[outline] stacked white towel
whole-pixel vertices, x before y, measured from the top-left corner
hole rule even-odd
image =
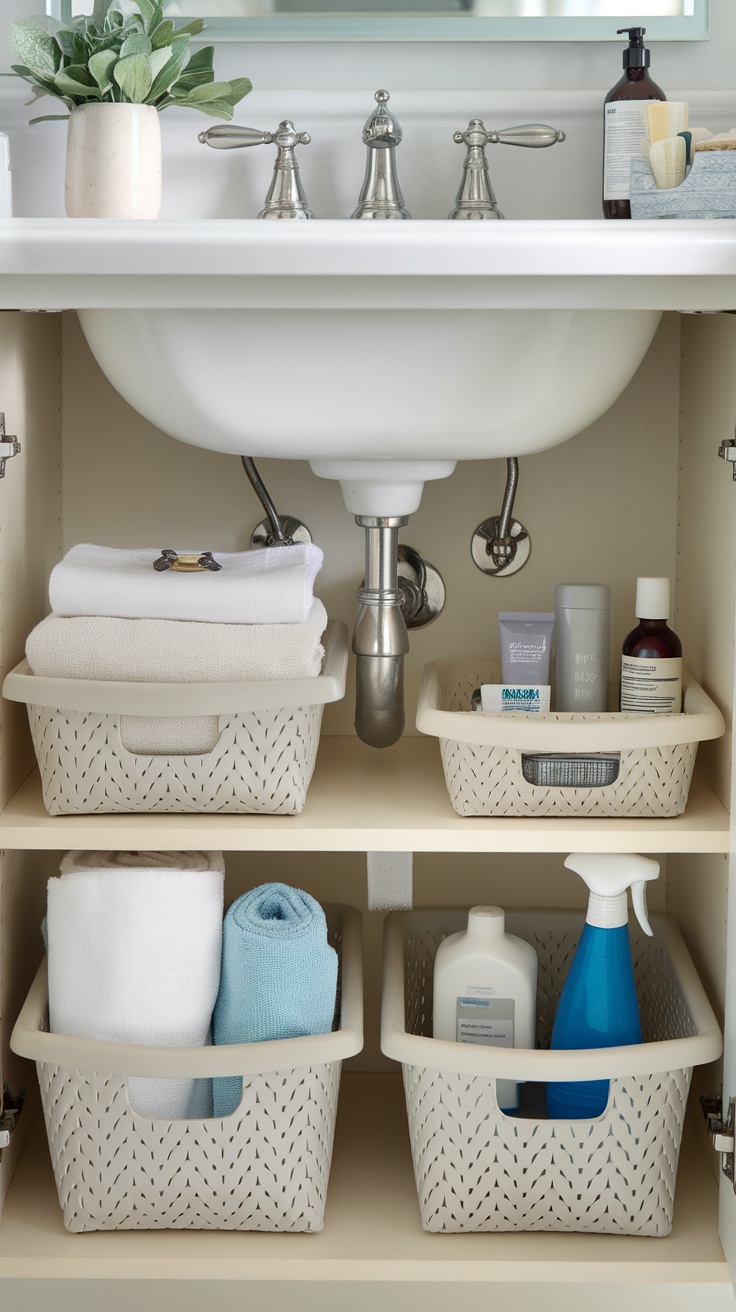
[[[215,555],[221,570],[190,573],[152,568],[161,553],[158,549],[125,550],[84,544],[73,547],[52,572],[48,591],[53,611],[27,638],[26,653],[32,673],[45,677],[123,682],[233,682],[319,677],[325,652],[321,639],[327,624],[326,608],[313,594],[314,580],[324,560],[319,546],[298,543],[289,546]],[[218,717],[120,717],[122,746],[136,755],[201,755],[213,751],[220,737]]]
[[[211,1042],[210,1024],[219,986],[223,914],[224,861],[220,852],[72,852],[63,857],[60,877],[48,880],[47,930],[50,1025],[52,1032],[99,1040],[148,1045],[201,1047]],[[133,1109],[147,1116],[174,1119],[211,1115],[212,1081],[133,1078],[128,1081]]]
[[[48,616],[30,633],[26,645],[27,659],[34,673],[45,677],[142,682],[225,682],[312,677],[320,675],[324,653],[321,638],[328,620],[323,603],[314,598],[307,620],[300,624],[226,624],[153,619],[130,619],[90,616],[72,617]]]
[[[312,606],[314,581],[324,559],[321,549],[313,544],[296,543],[291,546],[267,548],[238,553],[215,553],[220,570],[185,573],[170,569],[160,572],[152,566],[162,553],[155,548],[126,550],[87,544],[74,546],[52,572],[48,591],[53,612],[65,616],[104,616],[247,624],[304,623]]]

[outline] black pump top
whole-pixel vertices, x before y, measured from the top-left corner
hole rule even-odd
[[[650,50],[644,47],[643,38],[647,29],[641,27],[631,27],[617,30],[617,34],[629,33],[629,47],[623,51],[623,68],[636,67],[648,67],[650,63]]]

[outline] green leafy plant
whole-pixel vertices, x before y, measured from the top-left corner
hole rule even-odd
[[[75,17],[70,25],[23,20],[10,25],[10,47],[21,63],[12,66],[13,72],[34,86],[37,95],[48,94],[60,99],[69,110],[90,103],[127,103],[153,105],[158,111],[173,105],[194,108],[215,118],[232,119],[234,106],[253,88],[248,78],[215,82],[213,66],[214,47],[208,46],[190,55],[190,41],[202,31],[205,23],[198,18],[178,28],[163,16],[163,0],[95,0],[93,15]],[[69,115],[45,115],[30,121],[36,122]]]

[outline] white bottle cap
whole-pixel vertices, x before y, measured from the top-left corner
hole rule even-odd
[[[505,926],[505,913],[503,909],[497,906],[476,906],[470,909],[468,919],[468,932],[472,934],[481,934],[485,936],[503,935]]]
[[[638,619],[660,619],[667,620],[670,612],[669,601],[669,578],[637,578],[635,610],[635,614]]]

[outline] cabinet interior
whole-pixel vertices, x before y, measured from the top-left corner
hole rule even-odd
[[[207,1305],[226,1306],[226,1287],[246,1279],[264,1306],[287,1307],[294,1280],[325,1308],[348,1296],[353,1308],[374,1307],[383,1286],[410,1306],[432,1308],[457,1280],[463,1309],[485,1306],[488,1282],[503,1284],[505,1307],[524,1309],[533,1281],[574,1282],[580,1298],[589,1279],[601,1308],[614,1307],[617,1281],[648,1292],[646,1306],[678,1308],[692,1284],[705,1284],[704,1307],[723,1307],[732,1295],[715,1228],[718,1159],[707,1144],[696,1095],[721,1088],[719,1068],[695,1071],[673,1236],[664,1241],[569,1235],[423,1236],[412,1192],[400,1083],[378,1047],[382,913],[366,911],[365,827],[374,824],[377,846],[414,849],[416,904],[585,906],[583,884],[561,864],[572,846],[652,852],[663,862],[649,905],[677,918],[720,1021],[724,1016],[728,839],[731,781],[736,486],[716,449],[734,430],[736,321],[730,316],[665,315],[648,356],[622,398],[590,429],[557,448],[522,460],[515,512],[532,535],[532,555],[522,573],[497,581],[479,573],[469,555],[475,525],[501,508],[506,462],[468,462],[448,480],[426,485],[422,506],[400,536],[439,568],[447,586],[447,606],[437,622],[412,634],[406,673],[407,740],[379,757],[353,739],[353,695],[326,709],[322,731],[350,776],[342,784],[358,809],[367,789],[382,786],[386,809],[346,830],[341,797],[321,797],[319,826],[287,822],[140,817],[128,827],[117,818],[53,820],[26,806],[38,784],[25,782],[35,766],[23,706],[1,703],[0,768],[0,1062],[5,1083],[27,1091],[27,1106],[0,1165],[0,1199],[16,1176],[0,1226],[0,1273],[29,1300],[41,1280],[53,1279],[63,1307],[99,1306],[100,1296],[124,1299],[124,1275],[151,1278],[158,1296],[209,1277]],[[47,878],[57,871],[60,850],[75,847],[225,847],[229,897],[268,878],[299,884],[320,899],[345,900],[363,909],[366,974],[366,1045],[347,1065],[326,1227],[323,1236],[152,1234],[64,1236],[54,1197],[39,1193],[45,1147],[36,1131],[25,1147],[35,1108],[34,1070],[8,1051],[9,1032],[42,953],[39,929]],[[425,779],[442,780],[438,745],[417,738],[412,719],[422,664],[431,659],[497,654],[496,611],[550,609],[556,581],[603,581],[612,585],[612,651],[632,625],[636,575],[667,575],[675,582],[673,625],[681,636],[687,666],[721,708],[728,724],[725,738],[699,748],[697,789],[708,805],[674,822],[453,821],[428,834],[421,825]],[[3,675],[21,659],[25,635],[46,611],[48,573],[62,552],[76,542],[243,550],[262,514],[236,459],[180,444],[138,417],[111,388],[90,356],[74,314],[0,314],[0,408],[24,447],[0,483],[0,663]],[[303,518],[326,554],[317,589],[331,617],[352,625],[363,566],[362,535],[343,506],[338,485],[317,479],[306,464],[262,460],[258,466],[280,511]],[[381,1172],[400,1157],[400,1170],[383,1213]],[[284,1265],[282,1279],[265,1270],[273,1258]]]

